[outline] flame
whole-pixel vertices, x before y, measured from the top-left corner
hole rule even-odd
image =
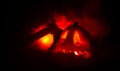
[[[39,48],[45,51],[47,51],[52,45],[54,41],[54,35],[50,33],[46,35],[37,40],[37,44],[41,47]]]
[[[81,42],[78,31],[75,31],[74,34],[73,39],[73,43],[77,46],[79,46],[80,42]]]

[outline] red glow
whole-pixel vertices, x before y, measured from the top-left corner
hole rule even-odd
[[[64,31],[63,32],[60,39],[56,45],[56,47],[53,52],[54,53],[63,53],[67,54],[65,53],[70,54],[68,53],[72,54],[71,53],[75,55],[76,56],[83,56],[85,58],[89,58],[92,57],[88,54],[91,53],[89,51],[89,47],[90,47],[88,43],[90,43],[86,40],[88,39],[86,39],[82,36],[86,36],[82,34],[80,30],[77,30],[77,29],[73,31],[74,30],[69,29]],[[84,52],[85,51],[87,52]]]
[[[90,53],[86,51],[83,52],[81,51],[76,52],[78,51],[74,51],[74,54],[77,56],[82,56],[80,55],[85,56],[83,57],[87,59],[91,57],[91,53]]]
[[[52,45],[54,41],[54,35],[52,34],[48,34],[42,37],[36,41],[38,45],[40,48],[41,49],[44,51],[47,51]]]
[[[56,23],[59,28],[64,29],[70,25],[71,23],[72,25],[72,21],[68,20],[66,16],[62,15],[63,16],[57,16],[55,17]]]
[[[84,15],[82,19],[83,19],[84,25],[83,27],[90,33],[92,37],[99,38],[100,38],[100,39],[105,37],[109,32],[109,30],[110,30],[108,25],[107,24],[105,20],[101,20],[96,18],[92,18],[92,19],[88,17],[85,15]]]
[[[86,36],[82,34],[81,31],[79,31],[75,30],[73,36],[73,44],[78,47],[82,45],[87,46],[89,46],[89,42],[87,38],[83,37]]]
[[[36,33],[46,28],[47,28],[48,25],[47,24],[43,24],[37,27],[38,28],[33,29],[32,34]]]
[[[58,57],[62,52],[63,56],[62,54],[63,57],[61,57],[57,60],[60,60],[60,63],[64,62],[63,63],[63,64],[69,61],[69,66],[71,62],[73,64],[71,65],[76,64],[72,62],[75,56],[75,61],[77,61],[76,58],[84,58],[83,63],[84,61],[85,60],[91,58],[93,55],[91,51],[91,46],[88,38],[81,32],[80,28],[77,29],[77,31],[75,25],[73,29],[73,26],[72,29],[67,29],[67,27],[70,28],[68,27],[74,24],[72,23],[78,22],[79,27],[81,27],[87,31],[90,35],[90,42],[92,38],[98,41],[102,39],[108,34],[110,30],[109,29],[109,25],[108,27],[106,18],[102,17],[103,16],[99,14],[101,13],[96,13],[101,11],[98,11],[100,4],[99,0],[86,0],[89,1],[83,9],[81,9],[78,11],[74,10],[74,12],[68,11],[68,8],[66,11],[68,12],[62,11],[62,13],[61,14],[55,13],[52,18],[49,19],[49,23],[46,24],[53,23],[55,23],[57,26],[58,27],[63,30],[63,34],[62,32],[60,39],[56,37],[52,34],[45,35],[45,36],[37,40],[37,43],[40,49],[44,51],[48,51],[49,47],[50,49],[54,41],[54,37],[56,40],[56,38],[60,40],[54,43],[57,43],[53,45],[55,45],[55,47],[52,51],[55,55],[56,57],[58,53]],[[33,34],[38,32],[47,27],[48,26],[42,25],[41,25],[33,31]],[[69,54],[73,56],[73,57],[70,57],[70,58],[65,55],[68,55],[69,57]],[[67,59],[63,59],[62,61],[62,58],[69,58]],[[58,59],[53,59],[56,60]],[[56,33],[55,35],[57,35]],[[72,60],[70,59],[72,58]],[[90,3],[92,4],[89,4]],[[50,16],[51,18],[51,15]]]
[[[92,12],[93,16],[91,14],[89,18],[89,15],[85,12],[88,10],[85,9],[82,14],[82,16],[78,16],[76,12],[67,11],[66,15],[64,12],[61,14],[55,13],[54,16],[55,24],[56,22],[57,26],[63,30],[74,23],[75,22],[79,22],[79,26],[80,26],[89,32],[92,37],[94,38],[98,38],[102,39],[103,38],[109,33],[110,29],[108,23],[107,25],[107,21],[104,17],[100,19],[98,18],[100,17],[94,17],[94,12],[93,14]]]
[[[92,56],[91,53],[90,53],[86,51],[84,51],[85,55],[83,56],[87,59],[90,58]]]

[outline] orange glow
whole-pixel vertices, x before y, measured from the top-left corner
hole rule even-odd
[[[37,40],[37,44],[41,47],[39,48],[45,51],[47,51],[52,45],[54,41],[54,35],[52,34],[48,34],[46,35],[41,38]]]
[[[74,51],[75,56],[76,55],[79,55],[77,51]]]
[[[63,32],[62,36],[61,34],[61,39],[66,39],[68,33],[68,29],[67,31]]]
[[[79,35],[78,31],[75,31],[73,38],[73,43],[77,46],[79,46],[81,41]]]

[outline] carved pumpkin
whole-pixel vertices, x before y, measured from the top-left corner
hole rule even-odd
[[[91,49],[90,40],[91,38],[88,32],[79,26],[77,22],[72,25],[68,27],[64,30],[63,31],[59,40],[51,50],[52,54],[53,54],[52,57],[53,55],[52,59],[53,61],[58,63],[62,65],[63,66],[79,65],[83,66],[90,62],[86,62],[91,59],[88,58],[91,58],[92,54]]]
[[[53,59],[52,60],[63,65],[74,65],[70,63],[74,63],[76,65],[77,65],[76,63],[82,63],[80,62],[86,63],[85,60],[89,59],[92,55],[91,51],[90,38],[91,38],[88,32],[79,26],[77,22],[73,23],[75,24],[69,26],[64,30],[59,29],[55,24],[51,24],[46,28],[36,33],[34,37],[38,37],[36,41],[35,42],[35,43],[39,49],[43,51],[48,52],[48,54],[52,54],[53,55],[49,57]],[[84,60],[79,60],[82,59]]]
[[[41,50],[45,52],[46,52],[50,49],[49,48],[53,46],[54,43],[55,45],[55,41],[56,43],[62,30],[57,27],[56,24],[52,23],[51,24],[47,24],[49,25],[45,28],[44,28],[38,32],[37,32],[33,34],[29,37],[31,39],[28,41],[34,41],[33,44],[34,46],[34,43],[36,47]]]
[[[90,49],[90,37],[89,33],[82,28],[78,26],[78,23],[74,23],[71,27],[70,25],[67,29],[65,29],[61,35],[60,39],[59,40],[56,45],[55,49],[52,51],[55,53],[62,53],[60,52],[65,53],[73,53],[77,56],[85,56],[83,57],[88,58],[92,55],[88,52]]]

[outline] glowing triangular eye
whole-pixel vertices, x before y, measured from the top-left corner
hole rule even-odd
[[[74,34],[73,39],[73,43],[77,46],[79,46],[81,41],[80,38],[78,31],[75,31]]]
[[[49,35],[46,35],[41,38],[40,39],[41,43],[42,41],[44,45],[45,43],[46,45],[52,43],[53,41],[53,35],[51,34],[47,34]]]
[[[54,42],[54,35],[50,33],[46,35],[37,40],[36,41],[36,42],[40,49],[44,50],[42,51],[47,51],[52,45]]]

